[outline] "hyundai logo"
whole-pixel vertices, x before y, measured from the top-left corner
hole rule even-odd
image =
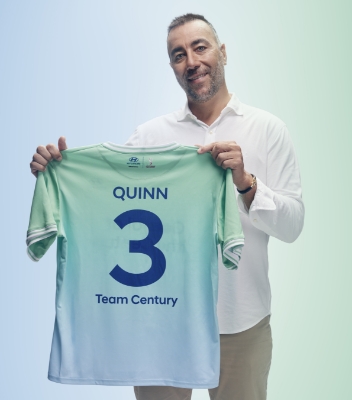
[[[128,160],[131,162],[137,162],[140,160],[136,157],[132,157]]]

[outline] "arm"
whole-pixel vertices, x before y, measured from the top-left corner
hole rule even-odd
[[[58,148],[53,144],[49,144],[46,146],[38,146],[37,151],[33,156],[32,160],[30,164],[31,171],[33,175],[38,176],[38,171],[42,171],[42,172],[46,170],[46,166],[48,162],[54,159],[61,162],[62,157],[60,152],[67,149],[66,141],[65,137],[61,136],[58,141]]]
[[[250,206],[246,206],[244,198],[238,195],[238,202],[240,209],[248,215],[249,220],[252,225],[268,234],[277,238],[285,242],[291,243],[297,239],[303,228],[305,208],[302,199],[302,194],[299,168],[293,145],[287,127],[283,126],[274,136],[274,134],[268,139],[267,156],[266,185],[259,179],[257,179],[257,188],[255,196]]]
[[[267,156],[266,185],[257,177],[257,187],[252,188],[247,194],[238,196],[238,206],[248,217],[251,224],[258,229],[285,242],[293,242],[299,235],[303,227],[304,213],[304,206],[302,201],[299,168],[286,125],[268,139]],[[231,168],[233,173],[233,180],[238,189],[242,190],[249,186],[251,181],[243,164],[242,153],[239,146],[234,142],[216,142],[203,147],[198,150],[199,154],[210,151],[217,164],[225,168]]]

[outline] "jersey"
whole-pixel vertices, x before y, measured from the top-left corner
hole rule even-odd
[[[209,154],[199,155],[194,146],[182,146],[176,143],[159,146],[141,147],[121,146],[109,142],[62,151],[62,162],[50,161],[45,172],[39,172],[35,187],[27,236],[27,252],[32,260],[38,261],[57,238],[57,273],[56,314],[48,377],[52,381],[71,384],[135,385],[162,385],[189,388],[210,388],[218,386],[219,372],[219,337],[216,311],[218,276],[217,250],[219,244],[225,266],[230,269],[237,269],[244,240],[235,196],[231,170],[224,170],[216,165]]]

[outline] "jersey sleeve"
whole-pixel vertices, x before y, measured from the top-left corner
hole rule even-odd
[[[220,197],[218,203],[218,241],[221,247],[222,257],[223,262],[226,268],[231,269],[237,269],[239,261],[240,261],[242,248],[244,244],[244,236],[240,219],[234,188],[231,169],[227,169],[225,173],[225,178],[220,193]]]
[[[58,228],[60,223],[59,210],[59,190],[55,170],[49,162],[46,172],[38,172],[38,174],[33,197],[26,242],[27,246],[27,253],[33,261],[38,261],[46,252],[54,241],[58,233]]]

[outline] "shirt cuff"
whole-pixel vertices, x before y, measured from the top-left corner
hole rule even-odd
[[[247,208],[243,200],[243,196],[239,194],[237,198],[238,204],[240,211],[248,215],[254,213],[259,210],[267,210],[269,211],[276,210],[276,205],[274,201],[274,196],[275,196],[274,192],[270,189],[257,177],[257,187],[255,195],[249,210]]]

